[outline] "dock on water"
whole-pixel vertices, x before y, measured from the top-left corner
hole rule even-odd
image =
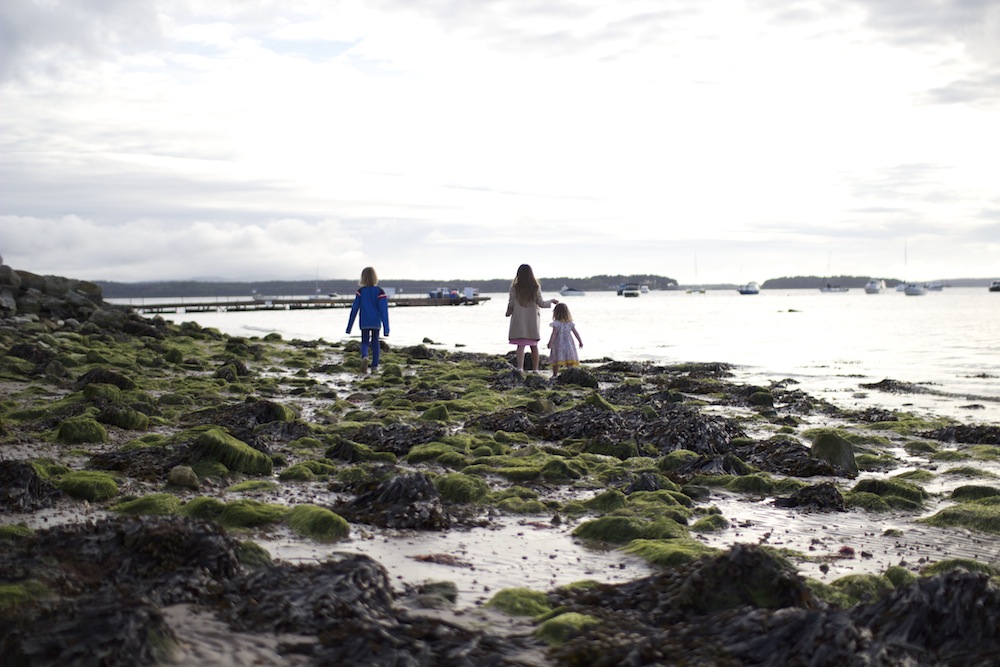
[[[273,297],[257,295],[250,299],[183,300],[179,301],[156,301],[147,303],[143,300],[132,300],[128,303],[121,304],[141,314],[220,312],[235,312],[269,310],[284,310],[350,308],[355,296],[333,297],[310,296],[306,297]],[[491,299],[487,296],[480,296],[476,293],[470,296],[465,294],[445,294],[441,296],[397,295],[390,297],[388,301],[389,307],[466,306],[477,305]]]

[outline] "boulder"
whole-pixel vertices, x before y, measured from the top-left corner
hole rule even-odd
[[[843,470],[847,475],[852,477],[857,475],[859,471],[855,457],[852,444],[845,439],[833,433],[823,433],[814,440],[810,452],[812,456],[827,461],[835,467]]]

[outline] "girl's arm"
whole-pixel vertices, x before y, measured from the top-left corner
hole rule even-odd
[[[583,348],[583,344],[582,339],[574,324],[573,330],[572,328],[573,333],[578,341],[579,347]]]
[[[553,328],[552,332],[551,332],[549,341],[548,342],[546,347],[551,348],[556,336],[556,332],[554,328]]]

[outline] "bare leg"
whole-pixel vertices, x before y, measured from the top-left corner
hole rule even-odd
[[[516,367],[518,371],[523,371],[524,360],[525,350],[525,346],[519,344],[516,349],[516,356],[517,362]]]
[[[530,346],[531,351],[532,365],[532,371],[537,372],[539,371],[539,351],[537,345]]]

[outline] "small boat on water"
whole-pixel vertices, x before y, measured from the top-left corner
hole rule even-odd
[[[644,284],[640,286],[640,292],[643,294],[647,294],[651,291],[648,285]]]
[[[926,285],[928,290],[933,291],[942,291],[945,286],[944,282],[940,281],[934,281]]]
[[[759,284],[754,281],[752,281],[745,284],[738,286],[737,289],[740,294],[749,295],[754,295],[759,294],[760,289]]]
[[[918,296],[927,294],[927,289],[926,285],[915,283],[907,283],[904,288],[904,293],[908,296]]]
[[[993,280],[989,286],[988,291],[993,292],[1000,292],[1000,280]]]
[[[821,292],[828,293],[841,293],[848,292],[850,288],[838,285],[834,285],[829,283],[825,286],[819,288]]]
[[[560,290],[560,295],[565,296],[585,296],[585,291],[575,288],[564,285]]]
[[[881,294],[886,288],[885,280],[873,278],[867,282],[864,288],[867,294]]]
[[[636,297],[640,296],[640,289],[638,283],[625,283],[620,287],[619,294],[625,297]]]

